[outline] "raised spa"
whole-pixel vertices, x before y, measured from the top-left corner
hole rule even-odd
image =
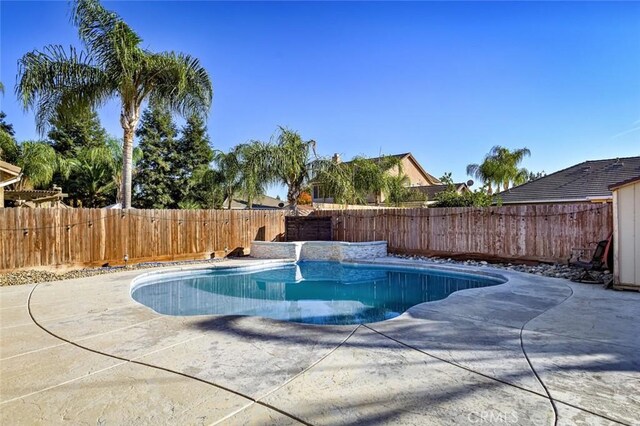
[[[155,274],[135,280],[131,297],[161,314],[182,316],[191,315],[249,315],[296,322],[320,324],[351,324],[376,322],[396,317],[411,307],[420,303],[443,299],[455,291],[499,284],[505,281],[494,277],[413,268],[328,262],[299,262],[299,263],[253,269],[247,268],[218,268],[188,272]]]

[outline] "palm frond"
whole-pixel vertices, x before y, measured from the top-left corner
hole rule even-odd
[[[20,146],[20,155],[16,164],[20,166],[25,177],[21,183],[22,187],[44,187],[50,183],[57,168],[58,164],[55,152],[51,146],[46,143],[37,141],[25,141]]]
[[[145,71],[140,74],[142,81],[140,95],[144,97],[149,96],[151,102],[166,106],[173,111],[184,116],[195,114],[205,117],[209,111],[213,96],[213,87],[209,76],[207,72],[197,59],[185,54],[172,52],[165,52],[160,54],[147,53],[143,66]]]
[[[71,18],[78,30],[79,37],[85,44],[88,50],[104,68],[121,77],[132,77],[136,65],[144,54],[139,46],[142,40],[117,14],[104,8],[98,0],[76,0],[72,5]]]
[[[115,88],[113,83],[103,71],[94,64],[90,56],[71,47],[66,51],[61,45],[51,45],[46,47],[41,51],[35,50],[24,55],[18,62],[18,82],[16,86],[16,92],[25,109],[35,109],[37,130],[41,133],[45,131],[50,120],[60,113],[70,113],[84,109],[88,107],[95,108],[105,103]]]

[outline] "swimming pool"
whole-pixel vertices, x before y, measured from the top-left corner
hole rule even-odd
[[[132,292],[133,299],[161,314],[182,316],[193,315],[249,315],[296,322],[320,324],[352,324],[376,322],[396,317],[411,307],[420,303],[444,299],[452,293],[460,290],[502,284],[504,280],[487,276],[404,267],[311,261],[292,264],[258,268],[219,268],[176,273],[154,274],[135,281]]]

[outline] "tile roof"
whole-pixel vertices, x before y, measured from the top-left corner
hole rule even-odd
[[[252,208],[257,210],[262,209],[280,209],[285,208],[287,204],[285,200],[280,200],[269,196],[263,195],[265,196],[259,196],[254,199],[252,204]],[[233,198],[231,205],[231,209],[248,209],[248,200],[241,198]],[[225,200],[223,205],[225,209],[229,200]]]
[[[426,195],[429,201],[433,201],[436,195],[446,190],[448,185],[446,184],[439,184],[435,185],[415,186],[410,189],[416,190]],[[454,183],[455,188],[458,192],[462,190],[466,187],[466,183]]]
[[[601,160],[587,161],[559,171],[538,179],[496,194],[496,196],[501,198],[503,204],[553,202],[565,202],[582,200],[586,201],[593,197],[607,197],[613,195],[608,186],[640,176],[640,157],[628,157]]]
[[[369,160],[374,161],[379,161],[385,158],[395,158],[402,159],[412,154],[408,152],[406,153],[396,154],[384,155],[377,157],[373,157],[369,158],[365,157]],[[352,162],[354,160],[351,160],[347,161],[343,161],[344,164],[348,164]]]

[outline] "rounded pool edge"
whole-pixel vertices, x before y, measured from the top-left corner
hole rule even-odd
[[[347,326],[373,324],[396,320],[410,316],[413,309],[446,301],[453,295],[462,295],[469,291],[479,292],[490,291],[494,288],[500,287],[511,282],[510,273],[504,274],[499,271],[490,271],[482,270],[466,265],[450,265],[434,264],[429,262],[391,258],[379,258],[375,259],[356,259],[330,262],[355,267],[384,268],[402,270],[453,274],[469,278],[482,278],[495,282],[485,287],[470,288],[454,291],[442,299],[423,302],[408,307],[397,316],[377,321],[348,324],[329,324],[298,322],[261,315],[233,314],[239,316],[259,318],[266,321],[289,322],[316,326]],[[296,262],[292,259],[243,259],[234,261],[230,266],[224,262],[212,265],[189,265],[159,269],[140,274],[131,279],[129,287],[129,296],[131,301],[140,306],[150,310],[158,315],[167,316],[187,317],[192,315],[175,315],[159,312],[151,307],[135,299],[133,295],[136,290],[148,285],[159,284],[154,278],[187,276],[193,273],[206,273],[212,271],[258,271],[282,268],[300,263],[313,263],[313,261]],[[196,314],[202,317],[212,317],[225,316],[230,314],[212,313]]]
[[[490,287],[496,287],[508,283],[511,279],[498,272],[479,270],[471,266],[459,265],[452,266],[418,261],[413,261],[401,259],[392,261],[387,261],[380,259],[371,260],[363,259],[349,259],[340,261],[330,261],[332,262],[354,266],[358,265],[388,267],[403,269],[430,270],[454,273],[465,276],[477,276],[486,277],[500,282]],[[299,263],[292,259],[250,259],[251,265],[235,265],[225,266],[224,262],[214,265],[191,265],[172,267],[142,273],[136,276],[131,280],[129,288],[129,296],[131,297],[134,289],[149,284],[142,281],[156,275],[165,275],[169,276],[198,271],[225,270],[251,271],[275,268]],[[451,294],[473,290],[479,290],[478,288],[460,290]],[[137,304],[144,305],[132,298]],[[306,260],[301,262],[315,262]],[[422,303],[432,303],[436,301]]]

